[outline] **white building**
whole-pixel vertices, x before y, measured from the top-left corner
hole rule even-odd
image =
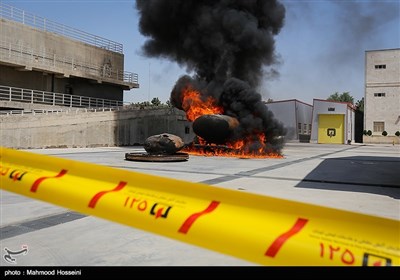
[[[396,136],[396,132],[400,133],[400,49],[387,49],[385,50],[373,50],[365,52],[365,88],[364,121],[364,132],[370,131],[370,135],[363,135],[363,143],[400,143],[400,137]],[[384,136],[384,132],[388,135]]]
[[[281,122],[285,127],[287,131],[286,138],[288,140],[298,140],[302,142],[309,142],[311,133],[311,128],[312,112],[313,108],[312,105],[303,102],[295,99],[290,100],[274,101],[265,103],[268,109],[273,113],[275,118]]]
[[[337,144],[345,144],[354,142],[355,136],[355,108],[351,103],[331,101],[326,100],[314,99],[313,104],[312,129],[310,142],[314,143]]]

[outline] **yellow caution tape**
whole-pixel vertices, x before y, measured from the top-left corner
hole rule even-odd
[[[400,221],[270,197],[220,188],[198,183],[194,183],[144,174],[113,168],[0,147],[0,185],[2,189],[84,213],[147,231],[263,265],[283,266],[400,266]]]

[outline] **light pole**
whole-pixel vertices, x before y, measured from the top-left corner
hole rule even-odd
[[[149,82],[148,87],[148,102],[150,102],[150,83],[151,85],[150,78],[150,68],[151,64],[149,61],[149,79],[148,84]]]

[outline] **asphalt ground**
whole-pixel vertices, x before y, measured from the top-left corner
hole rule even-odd
[[[118,147],[51,149],[33,149],[27,151],[133,171],[193,182],[199,182],[224,188],[318,205],[397,220],[400,220],[400,145],[333,145],[302,143],[287,143],[283,150],[283,158],[254,159],[196,156],[190,155],[188,161],[176,162],[142,162],[125,160],[125,153],[145,152],[142,147]],[[89,216],[51,204],[1,190],[1,208],[0,233],[1,253],[1,266],[9,267],[10,263],[4,259],[5,247],[15,251],[24,248],[29,248],[28,253],[15,256],[14,266],[199,266],[253,266],[257,264],[130,227],[95,217]]]

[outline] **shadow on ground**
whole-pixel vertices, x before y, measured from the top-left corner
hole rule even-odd
[[[348,191],[368,193],[372,193],[382,195],[386,195],[398,199],[400,198],[400,157],[384,157],[362,156],[335,158],[326,159],[304,178],[296,187],[305,188],[317,188],[314,182],[323,182],[325,189],[341,191]],[[321,189],[320,183],[317,189]]]

